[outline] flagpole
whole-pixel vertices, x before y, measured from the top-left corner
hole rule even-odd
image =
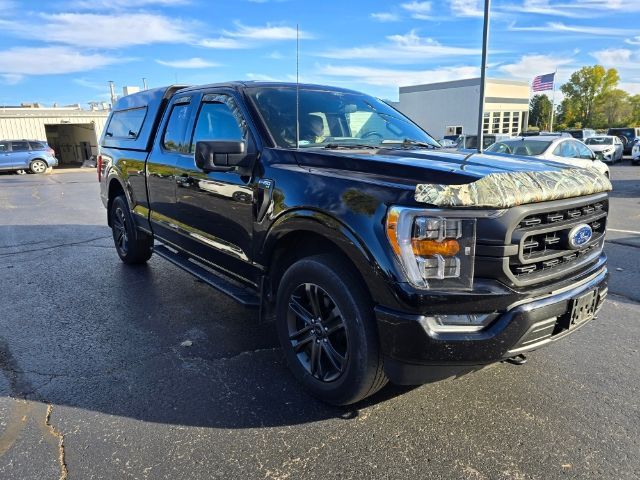
[[[490,8],[491,0],[484,0],[484,17],[483,32],[482,51],[481,70],[479,98],[478,126],[477,133],[477,149],[478,153],[483,153],[483,130],[484,114],[485,98],[486,78],[487,62],[488,50],[489,34]]]
[[[550,124],[549,126],[550,132],[553,132],[554,113],[555,111],[555,91],[556,87],[555,86],[555,82],[557,74],[557,67],[554,73],[553,83],[552,98],[552,107],[550,119]]]

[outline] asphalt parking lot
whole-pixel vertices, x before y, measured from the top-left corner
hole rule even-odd
[[[469,376],[410,389],[388,387],[365,403],[351,408],[332,408],[317,402],[301,390],[285,368],[271,324],[258,324],[257,317],[156,256],[145,267],[129,268],[119,261],[110,238],[94,172],[0,176],[0,479],[175,479],[452,478],[469,479],[640,478],[640,169],[625,162],[612,168],[614,187],[607,245],[611,271],[610,294],[600,317],[565,340],[532,354],[525,366],[499,364]]]

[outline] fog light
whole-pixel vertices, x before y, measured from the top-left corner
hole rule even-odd
[[[499,315],[495,313],[486,313],[482,314],[443,315],[429,315],[423,317],[423,327],[438,333],[457,332],[476,332],[481,330],[494,320]]]

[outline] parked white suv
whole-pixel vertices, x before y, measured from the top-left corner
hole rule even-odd
[[[605,163],[597,159],[594,153],[584,143],[571,137],[545,136],[541,135],[530,137],[516,137],[512,139],[497,142],[485,150],[488,152],[536,158],[554,161],[586,168],[595,169],[604,175],[610,177],[609,168]]]

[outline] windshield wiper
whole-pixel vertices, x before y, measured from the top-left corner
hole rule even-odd
[[[374,145],[369,144],[351,143],[328,143],[322,148],[329,149],[378,149],[381,147]]]
[[[381,145],[381,147],[386,148],[399,148],[408,149],[417,147],[422,148],[435,149],[440,148],[429,143],[411,139],[407,138],[401,141],[384,141]],[[387,147],[387,145],[394,145],[394,147]],[[396,144],[399,147],[395,147]]]

